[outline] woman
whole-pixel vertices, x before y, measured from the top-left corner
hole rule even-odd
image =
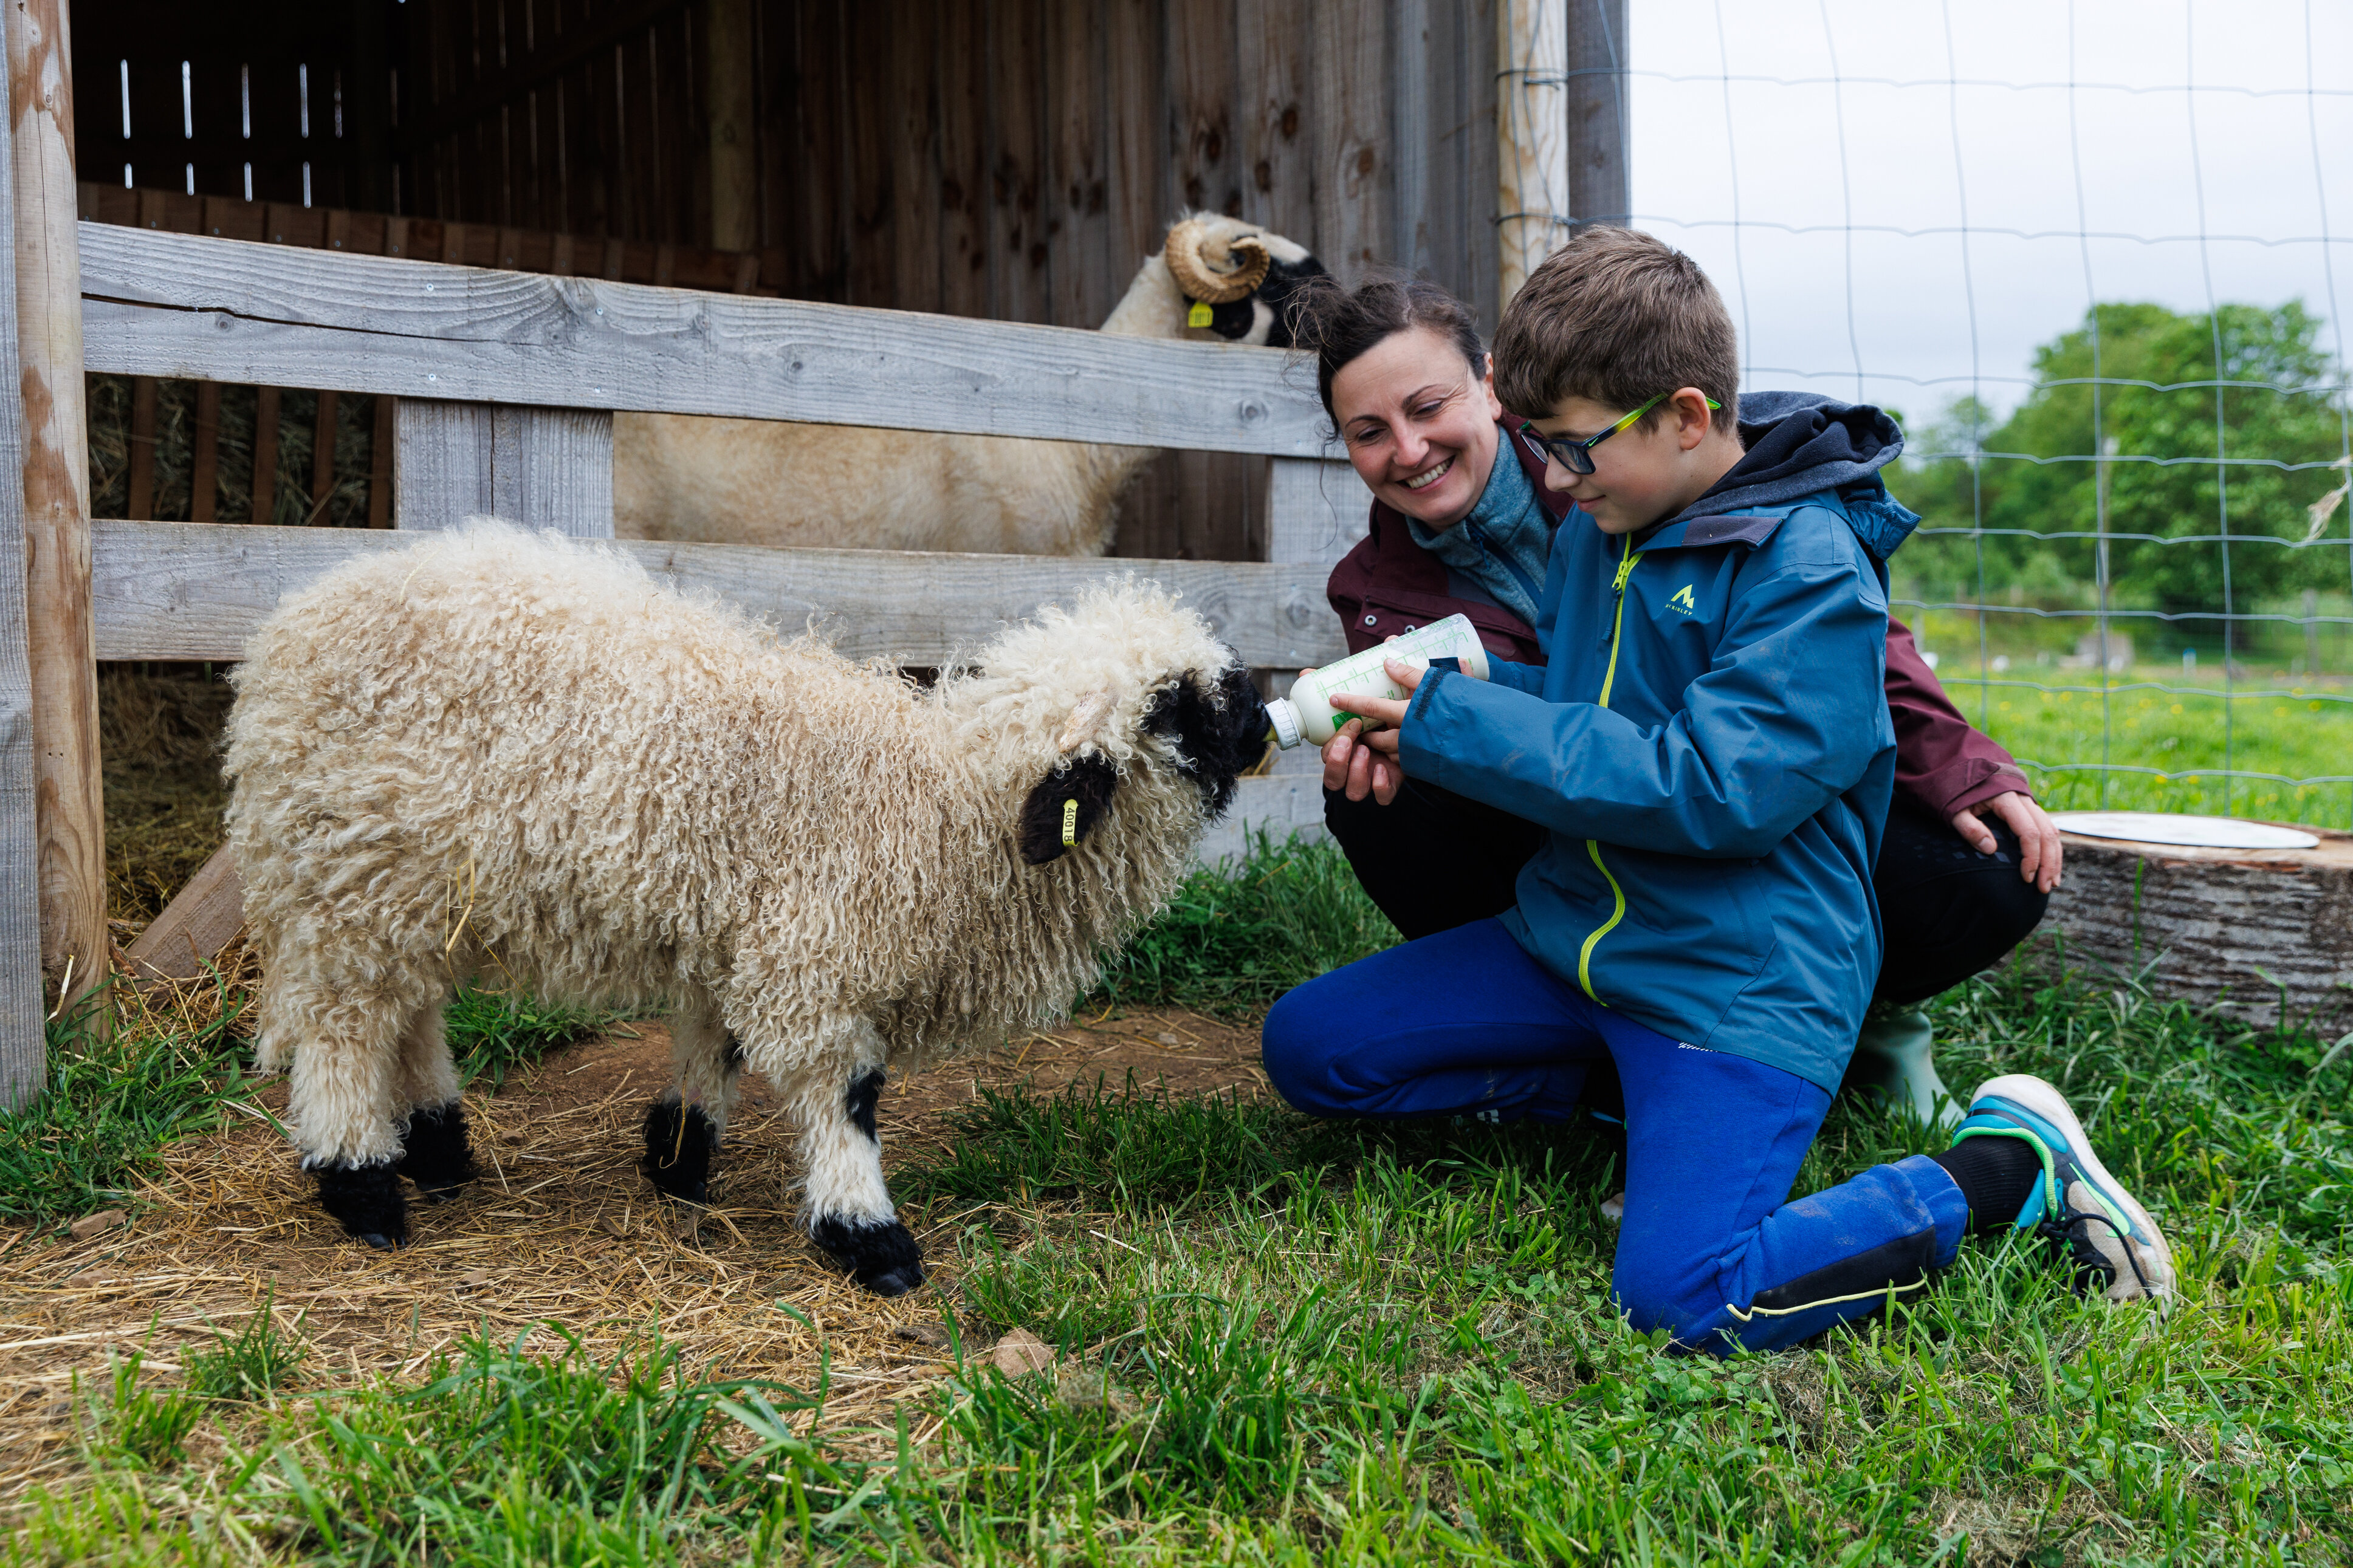
[[[1319,395],[1356,469],[1375,496],[1367,535],[1333,571],[1327,590],[1352,653],[1450,614],[1466,615],[1493,653],[1522,663],[1544,663],[1534,626],[1553,531],[1573,503],[1543,483],[1546,458],[1496,400],[1490,366],[1468,308],[1430,282],[1379,279],[1348,291],[1325,282],[1303,297],[1293,335],[1317,356]],[[1874,879],[1885,936],[1885,961],[1847,1081],[1913,1110],[1924,1121],[1955,1123],[1962,1114],[1934,1070],[1929,1020],[1915,1005],[1996,962],[2036,926],[2061,873],[2061,837],[2010,754],[1970,726],[1943,692],[1904,626],[1890,620],[1884,680],[1899,750],[1896,791]],[[1535,826],[1394,771],[1355,738],[1353,723],[1324,750],[1325,820],[1368,893],[1409,940],[1496,915],[1513,905],[1517,874],[1544,837]],[[1778,419],[1807,406],[1842,422],[1883,417],[1808,395],[1764,392],[1742,398],[1742,408]],[[1886,446],[1883,464],[1901,450],[1900,435]]]

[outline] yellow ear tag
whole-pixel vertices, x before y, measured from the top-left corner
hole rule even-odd
[[[1194,301],[1187,313],[1187,326],[1191,328],[1208,328],[1212,323],[1212,309],[1207,302]]]
[[[1079,805],[1076,798],[1066,800],[1063,810],[1061,835],[1061,843],[1066,847],[1075,846],[1077,839],[1076,832]]]

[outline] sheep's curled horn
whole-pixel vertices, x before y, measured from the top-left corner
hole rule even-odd
[[[1261,237],[1250,234],[1233,238],[1226,247],[1231,271],[1214,267],[1207,252],[1211,235],[1208,225],[1198,218],[1176,224],[1167,236],[1163,260],[1187,297],[1208,304],[1229,303],[1247,298],[1262,283],[1271,269],[1272,258]]]

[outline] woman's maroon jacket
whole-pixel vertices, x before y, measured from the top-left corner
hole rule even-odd
[[[1543,664],[1534,629],[1506,608],[1450,595],[1447,567],[1414,542],[1402,514],[1377,500],[1372,504],[1368,534],[1334,568],[1326,590],[1352,654],[1429,622],[1459,613],[1469,617],[1491,653],[1519,663]],[[1896,785],[1942,817],[1956,815],[2005,792],[2032,793],[2012,756],[1965,721],[1917,650],[1910,629],[1890,617],[1886,650],[1885,690],[1898,746]],[[1544,458],[1499,424],[1499,445],[1514,453],[1528,474],[1540,502],[1558,521],[1573,508],[1569,499],[1544,485]]]

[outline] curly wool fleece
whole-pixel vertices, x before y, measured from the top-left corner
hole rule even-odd
[[[283,602],[249,643],[229,730],[230,836],[246,887],[246,911],[267,969],[259,1047],[265,1067],[294,1060],[294,1112],[306,1164],[365,1164],[398,1155],[398,1117],[452,1090],[438,1013],[455,979],[480,972],[548,999],[620,1006],[671,1002],[737,1038],[749,1063],[779,1082],[838,1098],[853,1057],[917,1058],[1054,1018],[1095,974],[1098,957],[1160,908],[1185,870],[1209,807],[1173,740],[1146,724],[1155,700],[1187,675],[1208,689],[1236,662],[1200,618],[1151,585],[1113,583],[1004,633],[929,692],[839,657],[814,637],[781,638],[727,605],[688,601],[619,552],[480,521],[404,550],[354,559]],[[1022,864],[1014,837],[1025,795],[1055,770],[1074,716],[1099,721],[1071,754],[1102,757],[1118,771],[1115,806],[1076,850],[1040,867]]]

